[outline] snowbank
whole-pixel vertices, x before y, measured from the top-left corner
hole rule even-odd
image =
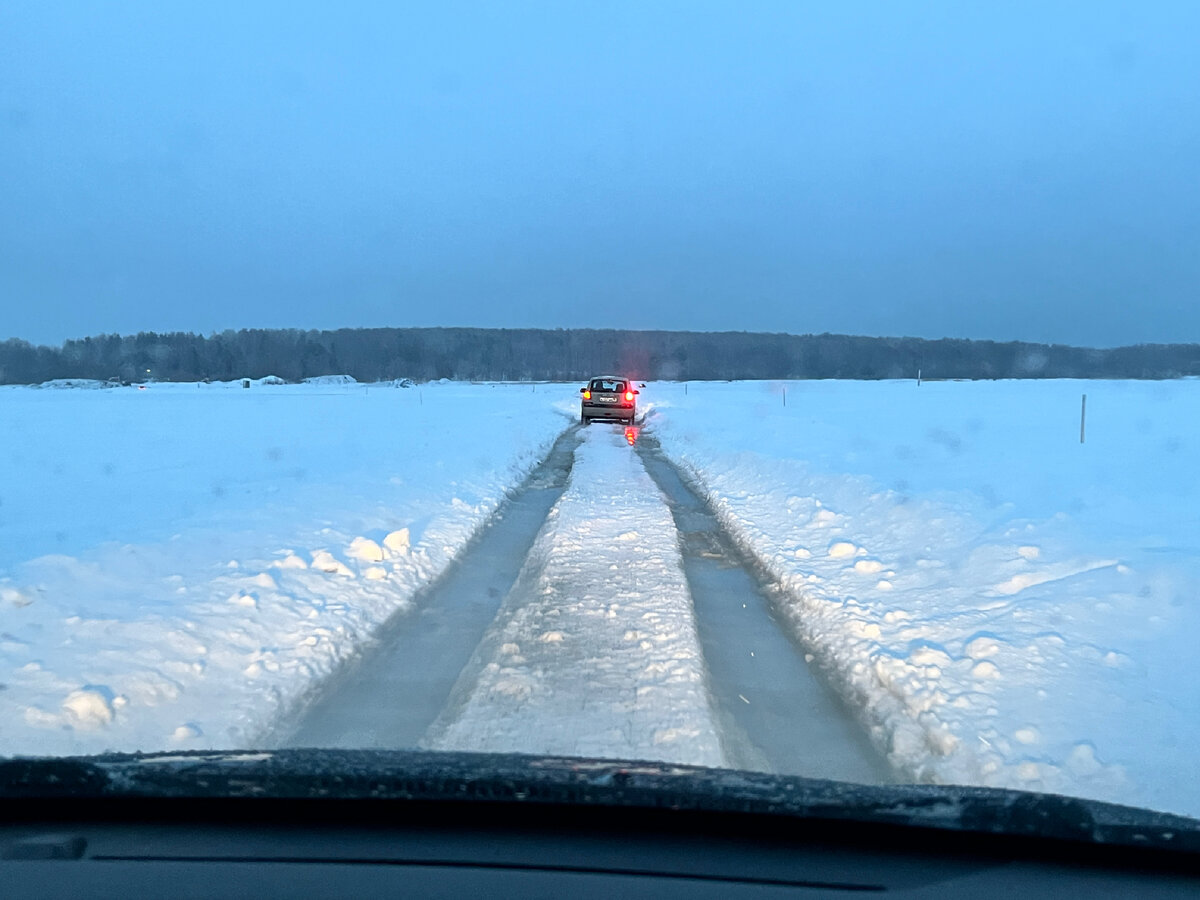
[[[428,744],[436,749],[560,754],[659,760],[711,766],[724,765],[705,681],[705,670],[671,514],[664,500],[621,434],[598,427],[584,431],[567,489],[551,513],[523,571],[458,688],[459,704],[434,731]]]
[[[1200,445],[1200,385],[1194,383],[1058,382],[834,383],[656,385],[650,421],[664,448],[701,486],[732,531],[782,586],[789,620],[836,687],[857,707],[880,748],[915,780],[982,784],[1066,792],[1198,815],[1200,806],[1192,752],[1200,735],[1200,680],[1193,644],[1200,630],[1194,574],[1200,561],[1200,535],[1195,525],[1193,460]],[[1079,443],[1079,414],[1082,392],[1089,394],[1086,444]]]
[[[221,385],[154,384],[141,391],[4,391],[0,396],[0,432],[13,437],[4,447],[0,484],[0,755],[252,746],[275,718],[361,645],[384,619],[408,607],[413,591],[439,572],[569,422],[548,403],[530,404],[527,392],[500,387],[448,385],[413,391],[366,391],[359,385],[282,385],[266,391],[227,390]]]
[[[303,379],[303,384],[318,385],[353,385],[358,383],[354,377],[344,374],[330,375],[313,376]]]
[[[50,389],[85,389],[90,390],[112,388],[120,386],[116,383],[90,379],[55,379],[31,386],[35,388]]]

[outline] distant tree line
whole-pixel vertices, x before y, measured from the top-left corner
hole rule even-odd
[[[848,379],[945,378],[1117,378],[1158,379],[1200,374],[1200,344],[1138,345],[1107,350],[1056,345],[952,339],[882,338],[832,334],[802,335],[725,332],[439,328],[366,328],[329,331],[271,330],[227,331],[206,336],[189,333],[106,335],[68,341],[58,348],[36,346],[15,338],[0,343],[0,383],[27,384],[62,378],[115,379],[123,382],[225,380],[275,375],[287,380],[346,373],[361,381],[415,379],[573,381],[604,372],[658,380],[789,379],[842,378]]]

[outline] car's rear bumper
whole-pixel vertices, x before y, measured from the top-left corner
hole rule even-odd
[[[591,420],[632,421],[636,414],[636,408],[632,406],[600,405],[589,405],[585,403],[581,406],[581,416],[586,419]]]

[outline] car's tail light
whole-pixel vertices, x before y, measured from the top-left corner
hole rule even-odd
[[[591,400],[591,390],[585,390],[582,395],[584,400]]]
[[[629,402],[633,400],[634,395],[632,391],[626,391],[624,395],[625,401]]]

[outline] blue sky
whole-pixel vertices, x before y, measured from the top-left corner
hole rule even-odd
[[[607,327],[850,333],[1036,340],[1096,345],[1200,339],[1200,3],[950,3],[308,3],[6,2],[0,6],[0,335],[47,343],[92,333],[270,327],[422,326]]]

